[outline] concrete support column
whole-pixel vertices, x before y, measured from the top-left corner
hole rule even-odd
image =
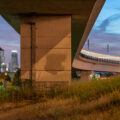
[[[68,82],[68,84],[71,80],[71,16],[35,16],[31,17],[24,17],[22,18],[21,27],[21,71],[21,78],[24,79],[31,79],[38,82],[51,82],[49,81],[58,82]]]
[[[80,75],[80,81],[89,81],[90,79],[90,75],[93,74],[93,71],[87,70],[83,70],[79,71],[76,71],[76,73],[79,77]]]

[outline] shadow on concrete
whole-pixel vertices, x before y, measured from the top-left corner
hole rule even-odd
[[[47,71],[52,74],[57,74],[58,73],[57,70],[63,70],[64,70],[64,66],[63,63],[66,58],[67,57],[63,54],[58,54],[60,55],[56,54],[51,54],[46,57],[47,59],[46,65],[45,66],[46,71],[48,69],[46,68],[51,68],[52,71],[51,71]],[[57,71],[54,71],[52,70],[56,70]]]

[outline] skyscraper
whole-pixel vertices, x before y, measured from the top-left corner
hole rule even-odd
[[[4,51],[1,47],[0,50],[0,73],[1,71],[1,64],[4,63]]]
[[[6,64],[3,62],[1,65],[1,72],[6,72]]]
[[[11,53],[11,58],[9,64],[9,72],[16,72],[19,66],[18,63],[18,55],[17,51],[13,50]]]

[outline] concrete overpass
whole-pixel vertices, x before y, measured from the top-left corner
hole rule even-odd
[[[80,81],[88,81],[90,79],[90,75],[92,75],[94,71],[110,72],[120,72],[120,58],[119,56],[115,56],[103,54],[98,53],[90,51],[89,51],[82,49],[80,53],[79,51],[79,55],[76,56],[72,65],[72,66],[74,69],[74,75],[76,74],[80,76]]]
[[[71,70],[72,66],[71,63],[75,61],[79,52],[82,48],[91,29],[100,11],[104,4],[105,0],[48,0],[12,0],[2,0],[0,3],[0,14],[7,20],[9,24],[11,24],[16,31],[21,34],[21,79],[29,79],[42,82],[43,81],[65,81],[69,83],[71,80]]]
[[[107,55],[98,53],[85,50],[82,50],[77,59],[74,60],[73,67],[79,70],[79,69],[82,70],[97,71],[112,72],[120,72],[120,57],[118,56]]]

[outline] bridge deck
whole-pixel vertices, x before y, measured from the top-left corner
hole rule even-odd
[[[119,56],[115,56],[104,54],[94,52],[85,50],[82,50],[80,54],[81,56],[92,60],[105,62],[110,63],[116,64],[120,64],[120,57]]]

